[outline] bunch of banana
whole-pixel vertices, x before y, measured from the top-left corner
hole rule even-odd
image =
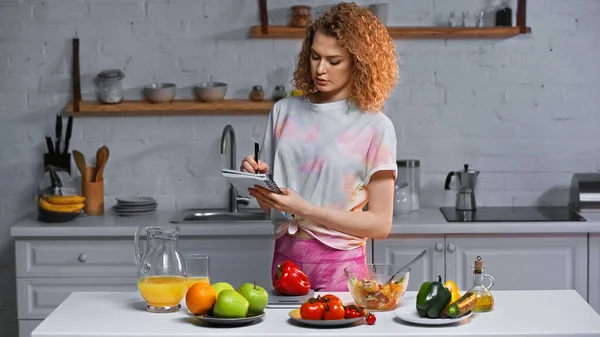
[[[46,211],[64,213],[78,213],[83,209],[85,200],[84,196],[74,196],[55,196],[39,197],[39,206]]]

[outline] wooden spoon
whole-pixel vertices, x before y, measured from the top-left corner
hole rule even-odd
[[[103,179],[103,173],[105,165],[108,160],[109,156],[109,149],[105,146],[101,146],[97,151],[96,158],[97,164],[96,162],[97,173],[96,171],[95,181],[102,181]]]
[[[77,166],[84,181],[87,181],[86,176],[86,160],[84,155],[80,152],[76,150],[73,150],[72,153]]]

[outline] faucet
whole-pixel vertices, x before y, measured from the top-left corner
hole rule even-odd
[[[236,168],[236,144],[234,128],[229,124],[225,126],[222,132],[221,141],[221,148],[220,153],[224,154],[229,140],[229,149],[230,165],[230,169],[235,170]],[[231,184],[229,192],[229,198],[228,211],[234,213],[238,213],[238,204],[248,205],[250,200],[244,197],[240,197],[234,187]]]

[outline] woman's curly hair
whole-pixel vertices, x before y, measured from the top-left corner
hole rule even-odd
[[[298,60],[292,83],[298,89],[303,90],[305,97],[317,92],[311,75],[310,62],[310,56],[314,35],[318,31],[327,36],[336,38],[342,47],[346,48],[353,57],[354,61],[349,92],[349,98],[362,112],[373,111],[381,111],[388,96],[395,86],[398,80],[398,54],[385,26],[381,24],[371,12],[353,3],[342,2],[328,9],[307,28],[302,48],[298,56]]]

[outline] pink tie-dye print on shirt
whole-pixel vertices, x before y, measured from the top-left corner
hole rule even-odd
[[[396,172],[396,139],[394,127],[388,117],[381,113],[363,113],[348,105],[346,101],[323,104],[312,104],[302,97],[290,97],[276,103],[269,117],[272,128],[266,130],[261,157],[269,163],[275,182],[282,187],[292,188],[313,205],[343,210],[360,210],[367,200],[366,185],[374,172],[381,170],[391,170]],[[333,248],[348,250],[364,245],[365,239],[331,229],[325,224],[316,224],[304,219],[295,218],[296,224],[310,235]],[[291,226],[289,216],[274,210],[270,215],[278,238],[285,234]]]

